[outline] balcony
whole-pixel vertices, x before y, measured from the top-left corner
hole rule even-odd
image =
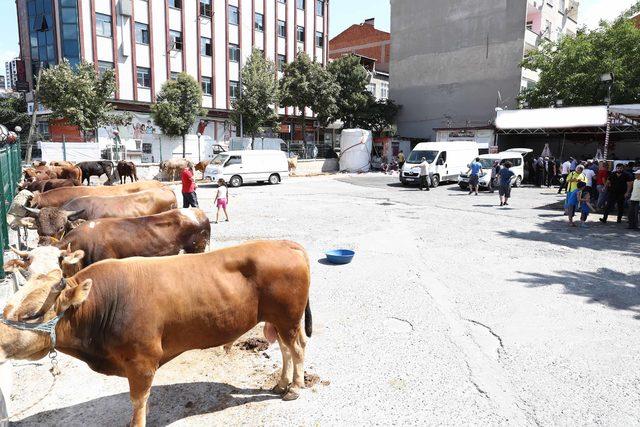
[[[535,49],[539,46],[540,40],[540,36],[531,30],[530,29],[526,29],[525,34],[525,51]]]

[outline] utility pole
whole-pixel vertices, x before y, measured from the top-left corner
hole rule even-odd
[[[27,139],[25,161],[26,164],[30,164],[32,159],[32,146],[36,123],[38,107],[38,98],[39,94],[40,82],[42,71],[42,63],[40,63],[36,80],[36,87],[34,92],[33,103],[33,109],[29,131]]]
[[[242,99],[243,90],[242,69],[242,52],[240,52],[239,57],[239,98]],[[241,112],[240,114],[240,138],[244,138],[243,120],[243,116]]]

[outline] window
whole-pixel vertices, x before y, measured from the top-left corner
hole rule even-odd
[[[149,43],[149,29],[148,24],[136,22],[135,25],[135,33],[136,43],[141,44],[148,45]]]
[[[211,95],[212,93],[212,81],[211,77],[204,77],[203,75],[201,84],[203,93],[206,95]]]
[[[286,28],[286,22],[281,20],[278,20],[277,25],[277,33],[279,37],[286,38],[287,31]]]
[[[199,5],[199,12],[201,16],[211,17],[212,15],[212,9],[211,0],[200,0]]]
[[[316,47],[323,48],[324,46],[324,36],[322,32],[316,32],[316,38],[315,36],[316,43]]]
[[[383,101],[384,100],[388,99],[389,95],[389,83],[387,82],[383,82],[382,81],[380,91],[381,89],[380,97]]]
[[[277,57],[277,67],[278,71],[283,72],[284,70],[284,66],[286,63],[286,56],[281,54],[278,54]]]
[[[296,5],[297,9],[305,10],[305,0],[296,0]]]
[[[201,55],[206,56],[212,56],[212,42],[211,38],[203,37],[201,37],[200,51]]]
[[[114,66],[115,65],[111,62],[105,61],[98,61],[98,70],[99,74],[103,74],[105,71],[109,70],[113,70]]]
[[[376,94],[376,85],[375,83],[371,83],[367,85],[367,89],[375,98]]]
[[[240,93],[239,88],[239,82],[237,81],[230,81],[229,92],[231,100],[232,99],[236,99],[238,98]]]
[[[286,4],[286,0],[278,0],[279,3]]]
[[[238,45],[236,44],[229,44],[229,61],[232,62],[239,62],[240,60],[240,49]]]
[[[301,26],[297,26],[296,37],[297,41],[303,43],[305,40],[305,31],[304,27]]]
[[[170,80],[174,80],[174,81],[178,79],[180,73],[179,72],[171,71],[170,76]]]
[[[137,83],[138,87],[146,88],[150,88],[151,84],[151,71],[149,68],[141,67],[137,67]]]
[[[530,31],[533,31],[533,21],[527,21],[526,24],[526,29]]]
[[[230,5],[228,9],[229,20],[229,24],[234,25],[239,25],[239,12],[238,7]]]
[[[182,0],[168,0],[169,7],[180,9],[182,8]]]
[[[112,31],[111,16],[98,13],[96,13],[96,35],[104,37],[112,37]]]
[[[255,13],[254,22],[254,28],[256,31],[263,32],[264,30],[264,15],[259,13]]]
[[[320,17],[323,17],[324,15],[324,4],[325,4],[324,0],[316,0],[316,15]]]
[[[182,35],[180,31],[170,30],[170,42],[171,50],[181,51],[183,47],[182,40]]]
[[[230,157],[228,161],[225,165],[226,166],[237,164],[242,164],[242,160],[241,156],[230,156]]]

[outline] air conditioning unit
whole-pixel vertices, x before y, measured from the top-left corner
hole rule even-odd
[[[119,13],[124,16],[131,16],[132,12],[132,0],[119,0],[118,4],[119,6]]]

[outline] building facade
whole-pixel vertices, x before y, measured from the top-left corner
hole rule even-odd
[[[232,134],[228,118],[233,99],[240,94],[240,68],[255,47],[280,68],[283,63],[292,61],[300,50],[325,65],[328,59],[327,39],[329,20],[329,0],[17,0],[21,50],[21,56],[25,64],[27,82],[33,86],[39,67],[56,64],[65,59],[74,64],[82,60],[93,63],[97,70],[113,69],[116,77],[116,88],[113,101],[118,109],[136,112],[135,127],[151,128],[157,133],[147,113],[163,83],[182,72],[187,72],[200,82],[203,90],[202,106],[209,112],[204,119],[212,122],[205,129],[205,135],[214,142],[229,138]],[[297,112],[289,108],[279,110],[285,118]],[[131,134],[141,134],[132,129]]]
[[[640,29],[640,12],[634,15],[630,18],[634,23],[636,27]]]
[[[12,60],[5,63],[5,83],[6,89],[11,90],[17,90],[17,84],[19,76],[19,72],[18,71],[22,64],[19,58],[16,58]]]
[[[391,31],[393,35],[390,55],[391,97],[403,106],[398,118],[398,134],[402,137],[435,141],[438,132],[449,135],[448,129],[460,135],[466,130],[472,131],[482,130],[491,125],[496,108],[513,109],[519,107],[517,98],[522,88],[535,84],[539,76],[520,67],[525,54],[531,49],[537,48],[544,39],[556,39],[563,34],[575,33],[578,10],[577,2],[572,0],[488,0],[471,2],[459,0],[432,0],[426,9],[420,0],[391,0]],[[485,132],[474,132],[486,140]]]
[[[367,89],[379,100],[389,99],[389,63],[391,39],[390,33],[375,28],[375,19],[368,19],[362,23],[353,25],[348,28],[329,41],[329,59],[333,60],[345,55],[353,54],[361,57],[362,63],[372,76]]]

